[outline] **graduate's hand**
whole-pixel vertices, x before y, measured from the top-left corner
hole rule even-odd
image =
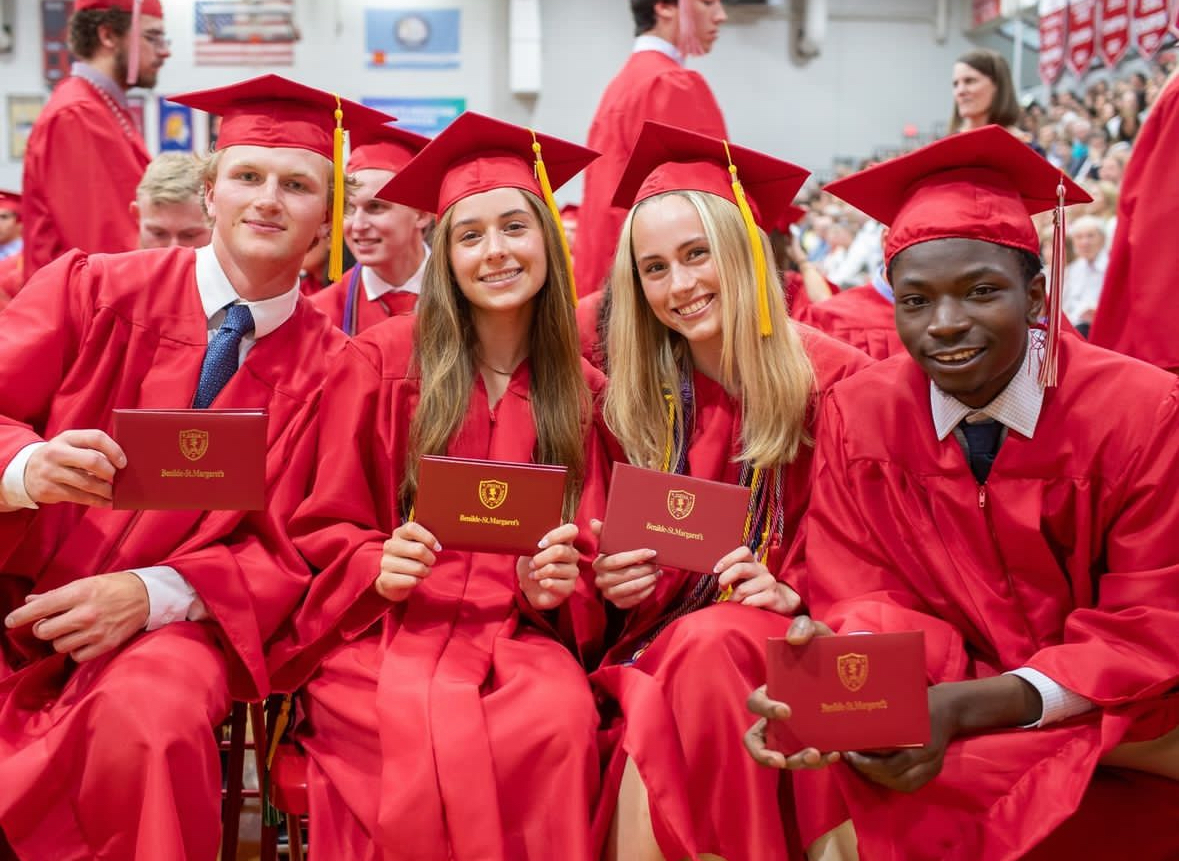
[[[598,555],[593,564],[596,585],[606,599],[620,609],[628,609],[634,607],[653,594],[658,579],[663,572],[652,562],[657,552],[651,549],[639,549],[608,555]],[[600,538],[602,522],[595,519],[590,522],[592,533]]]
[[[120,646],[146,627],[149,611],[149,600],[146,586],[136,574],[126,571],[86,577],[42,594],[33,594],[26,597],[24,606],[10,613],[4,623],[10,629],[33,623],[32,633],[38,638],[51,643],[57,652],[67,654],[79,662],[90,660]]]
[[[759,607],[784,615],[792,614],[801,604],[801,597],[786,584],[780,583],[764,564],[756,560],[751,550],[745,546],[741,546],[721,559],[714,568],[714,573],[719,574],[718,583],[722,588],[733,587],[730,602]]]
[[[580,556],[574,544],[578,534],[578,527],[569,522],[550,531],[537,543],[541,551],[531,557],[517,557],[517,571],[521,589],[529,602],[536,610],[549,610],[558,607],[573,593],[580,574],[578,563]]]
[[[921,747],[879,752],[848,752],[844,754],[846,761],[865,777],[887,788],[903,792],[914,792],[940,774],[948,744],[959,731],[959,712],[955,701],[944,686],[932,686],[928,693],[931,724],[931,737],[929,743]]]
[[[35,449],[27,462],[24,474],[25,493],[37,504],[71,502],[94,506],[109,506],[112,494],[112,483],[116,470],[126,466],[126,457],[123,451],[111,437],[99,430],[67,430]]]
[[[744,735],[744,745],[753,759],[760,764],[767,767],[790,770],[823,768],[840,760],[839,752],[822,752],[813,748],[807,748],[789,755],[768,747],[767,740],[768,720],[788,720],[791,715],[789,704],[769,699],[764,685],[752,692],[747,700],[747,708],[760,718]],[[817,636],[830,636],[834,633],[826,624],[813,620],[807,616],[799,616],[793,622],[785,637],[792,645],[803,645]]]
[[[382,597],[393,602],[406,600],[420,581],[429,575],[436,560],[436,553],[441,551],[442,547],[434,536],[420,524],[412,521],[401,524],[384,544],[379,573],[373,587]]]

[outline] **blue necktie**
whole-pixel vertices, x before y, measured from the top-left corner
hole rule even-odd
[[[253,331],[255,324],[251,313],[247,305],[235,304],[228,307],[226,319],[209,343],[201,370],[197,392],[192,405],[197,409],[207,409],[220,391],[238,369],[240,341],[245,334]]]
[[[981,484],[986,482],[999,449],[1003,425],[994,419],[972,424],[965,421],[961,422],[960,427],[966,439],[970,468],[977,481]]]

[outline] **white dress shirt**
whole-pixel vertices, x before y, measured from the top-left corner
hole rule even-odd
[[[930,383],[930,401],[937,438],[942,441],[953,432],[965,451],[965,438],[958,426],[964,419],[969,422],[993,419],[1006,427],[1004,433],[1015,432],[1028,439],[1033,437],[1042,407],[1044,394],[1038,382],[1042,355],[1037,350],[1029,348],[1022,367],[1004,390],[980,410],[969,407]],[[1043,709],[1038,720],[1025,726],[1029,728],[1044,726],[1091,710],[1095,705],[1086,698],[1066,688],[1041,672],[1029,667],[1021,667],[1009,672],[1030,684],[1039,692]],[[1028,345],[1039,333],[1031,332]]]
[[[383,296],[392,292],[407,292],[420,295],[425,269],[430,256],[430,248],[423,244],[424,252],[422,261],[415,273],[402,285],[393,285],[383,279],[371,268],[367,266],[361,266],[361,279],[365,294],[369,301],[376,301]]]
[[[666,55],[674,60],[680,65],[684,65],[684,56],[673,44],[659,37],[649,34],[645,34],[637,37],[635,41],[632,53],[651,50],[657,51]]]
[[[253,302],[244,300],[235,292],[211,245],[196,250],[195,276],[197,289],[207,322],[207,337],[211,340],[224,321],[228,304],[243,304],[249,307],[254,320],[254,331],[243,336],[239,349],[239,363],[243,361],[257,340],[273,332],[293,315],[299,298],[299,286],[297,281],[289,291],[276,297]],[[179,572],[168,566],[153,566],[132,571],[143,581],[148,593],[149,615],[146,630],[153,630],[176,620],[205,618],[207,614],[195,591]],[[29,459],[35,450],[46,443],[39,442],[23,447],[10,462],[0,482],[0,512],[39,507],[29,498],[24,485],[24,473]]]

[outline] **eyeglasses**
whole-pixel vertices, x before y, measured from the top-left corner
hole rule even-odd
[[[144,31],[141,35],[153,48],[158,50],[162,49],[165,50],[169,48],[173,42],[160,31]]]

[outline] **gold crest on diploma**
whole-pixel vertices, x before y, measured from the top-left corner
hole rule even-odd
[[[859,691],[867,682],[869,671],[869,662],[867,654],[848,653],[837,656],[837,670],[840,681],[851,692]]]
[[[479,484],[478,490],[480,502],[488,509],[493,510],[501,506],[506,500],[509,488],[506,482],[495,480],[482,480]]]
[[[667,508],[670,515],[677,520],[682,520],[688,517],[692,512],[696,499],[695,494],[686,491],[678,490],[672,490],[668,492],[667,501]]]
[[[180,430],[179,435],[179,447],[182,454],[190,461],[197,461],[204,457],[208,450],[209,442],[209,432],[200,430]]]

